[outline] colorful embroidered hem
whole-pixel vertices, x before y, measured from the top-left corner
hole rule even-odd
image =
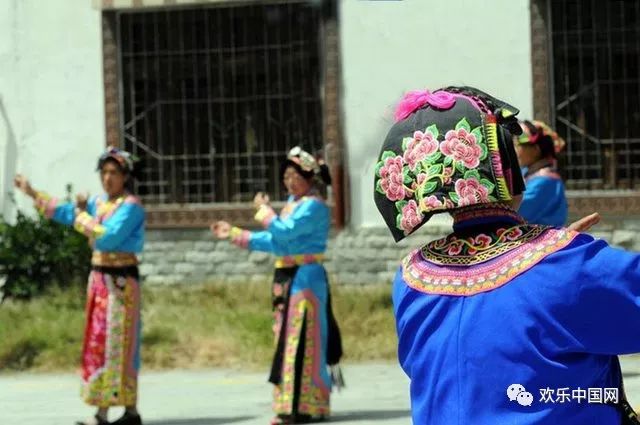
[[[322,262],[324,258],[324,254],[304,254],[302,255],[288,256],[280,257],[276,257],[275,263],[275,267],[277,268],[292,267],[298,265],[317,263]]]
[[[321,351],[322,347],[320,325],[320,315],[325,313],[320,307],[319,301],[311,290],[303,290],[290,297],[288,309],[286,335],[281,383],[274,386],[274,397],[273,408],[276,414],[290,415],[295,413],[309,415],[313,417],[328,416],[330,412],[330,389],[324,382],[320,374],[320,368],[325,366],[322,361]],[[294,411],[296,400],[297,406]]]
[[[87,404],[103,407],[135,405],[137,398],[137,380],[139,365],[140,292],[138,281],[134,277],[114,276],[93,270],[90,276],[86,312],[87,317],[82,357],[82,396]]]
[[[565,247],[579,234],[565,229],[544,228],[537,226],[533,226],[532,235],[527,241],[514,247],[489,261],[469,267],[460,267],[458,260],[455,255],[450,256],[450,260],[442,264],[435,264],[425,258],[423,249],[415,250],[403,260],[403,278],[410,287],[424,293],[446,295],[468,296],[495,289],[507,283],[536,264],[549,255]],[[536,237],[537,229],[544,229]],[[494,249],[502,249],[499,245]]]

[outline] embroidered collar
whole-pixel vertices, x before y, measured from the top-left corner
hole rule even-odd
[[[305,196],[302,197],[297,199],[292,198],[289,202],[288,201],[282,209],[280,213],[280,218],[284,219],[291,215],[295,209],[301,202],[305,200]]]
[[[476,205],[461,209],[453,214],[454,218],[453,233],[444,238],[432,241],[421,249],[423,258],[435,264],[444,265],[475,265],[491,260],[539,237],[546,229],[545,227],[527,224],[521,216],[508,205],[501,203],[495,203],[488,205]]]
[[[280,213],[280,218],[284,219],[291,215],[296,208],[302,203],[307,200],[311,199],[315,199],[324,202],[323,198],[319,197],[320,196],[315,196],[314,192],[309,192],[309,193],[297,199],[292,197],[290,199],[285,205],[282,209]]]
[[[104,197],[98,197],[96,201],[96,216],[100,223],[111,217],[116,210],[129,198],[129,194],[125,193],[114,200],[110,200]]]
[[[451,235],[441,240],[433,242],[421,249],[416,250],[403,259],[403,278],[407,285],[416,290],[429,294],[467,296],[495,289],[509,282],[551,254],[565,248],[579,233],[565,229],[523,224],[492,234],[478,234],[472,241],[455,239]]]
[[[444,238],[433,241],[422,248],[423,258],[435,264],[444,265],[474,265],[488,261],[527,243],[535,239],[545,231],[546,227],[531,225],[521,224],[509,227],[500,227],[494,230],[470,235],[466,237],[453,233]]]
[[[431,294],[468,296],[494,289],[507,283],[549,255],[565,247],[575,238],[578,233],[564,229],[528,224],[508,205],[495,203],[489,206],[478,205],[462,209],[454,213],[454,232],[446,237],[431,242],[422,248],[414,251],[403,260],[403,277],[408,286],[419,291]]]

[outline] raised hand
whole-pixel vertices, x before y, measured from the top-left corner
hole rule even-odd
[[[262,205],[268,205],[270,201],[269,196],[266,194],[262,192],[258,192],[255,196],[253,201],[255,209],[259,209]]]
[[[230,234],[231,226],[228,222],[224,221],[218,221],[211,224],[210,229],[213,235],[218,239],[228,239]]]
[[[89,194],[87,193],[76,194],[76,208],[81,211],[86,211],[87,207],[88,200]]]
[[[582,218],[574,222],[567,227],[570,229],[579,232],[584,232],[588,230],[593,226],[599,223],[602,217],[596,212]]]
[[[26,194],[28,196],[35,198],[36,196],[36,191],[31,187],[30,183],[26,177],[18,173],[14,178],[14,186],[19,190]]]

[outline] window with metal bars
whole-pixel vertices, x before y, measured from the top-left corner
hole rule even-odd
[[[636,0],[547,0],[547,10],[550,21],[550,62],[552,66],[552,113],[555,129],[565,138],[567,145],[561,164],[569,189],[640,189],[640,2]]]
[[[137,192],[146,204],[198,204],[243,202],[252,199],[255,191],[265,191],[282,200],[284,193],[279,177],[279,166],[289,148],[298,145],[311,152],[322,149],[321,47],[320,43],[322,12],[311,2],[295,2],[262,4],[157,10],[136,12],[117,12],[116,23],[120,84],[120,137],[126,149],[143,158],[143,173],[137,184]]]

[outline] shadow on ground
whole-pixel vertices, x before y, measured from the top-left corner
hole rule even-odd
[[[145,421],[144,423],[148,425],[216,425],[231,424],[246,421],[255,418],[251,416],[243,416],[241,417],[213,418],[204,418],[182,419],[169,419],[157,420]]]
[[[331,415],[330,422],[353,421],[367,421],[384,420],[406,418],[410,418],[411,416],[410,410],[363,410],[365,411],[342,412]]]

